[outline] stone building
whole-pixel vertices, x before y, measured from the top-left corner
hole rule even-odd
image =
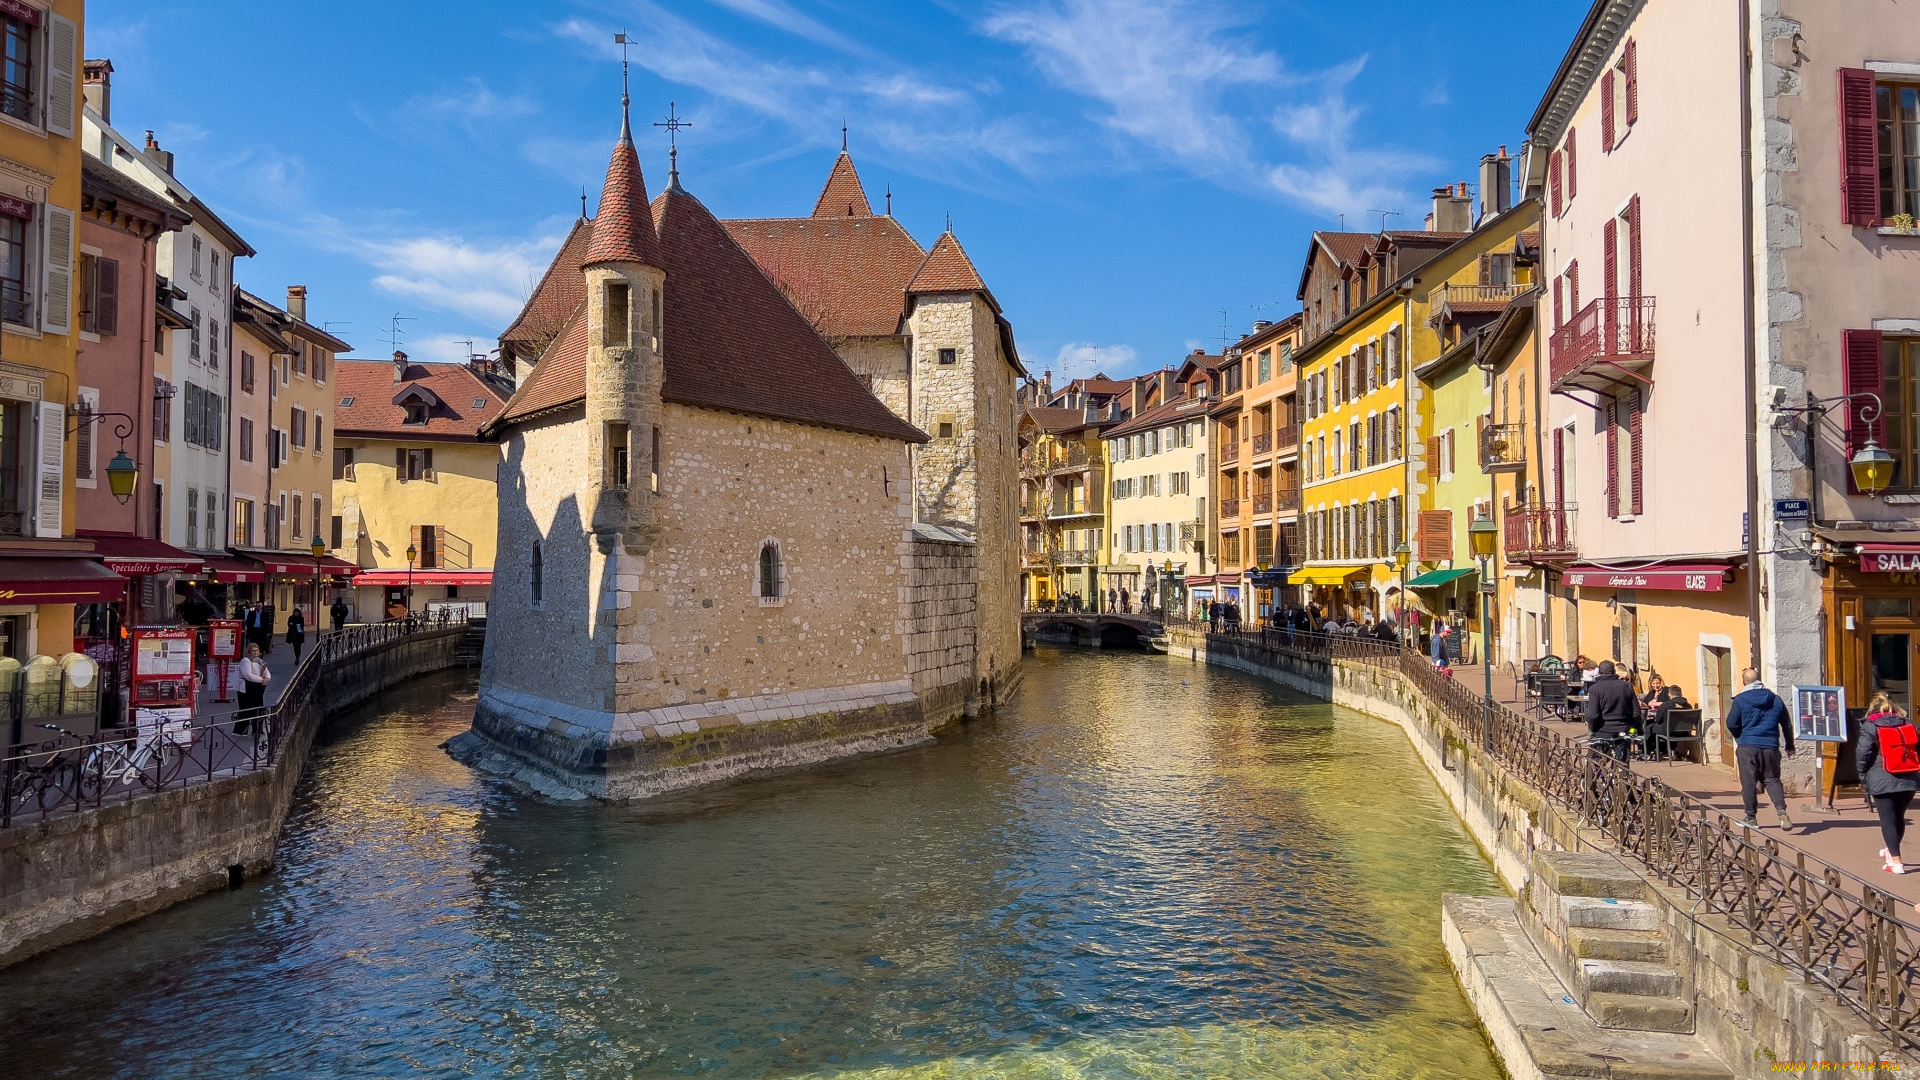
[[[516,393],[485,432],[502,443],[497,561],[476,723],[450,748],[465,759],[508,770],[548,792],[636,798],[767,768],[904,745],[975,706],[1018,666],[1018,634],[1011,599],[993,596],[977,555],[975,507],[1004,504],[1011,523],[1013,487],[981,469],[956,469],[926,497],[914,484],[916,466],[945,469],[948,458],[918,451],[930,438],[884,405],[885,381],[856,374],[795,302],[672,173],[666,190],[650,204],[630,134],[623,123],[596,219],[578,226],[501,346],[519,376]],[[933,425],[948,442],[991,443],[974,419],[991,406],[1011,433],[1012,378],[975,377],[977,350],[989,376],[1015,362],[996,309],[950,235],[919,261],[930,310],[963,312],[959,326],[893,326],[904,353],[978,382],[977,394],[949,393]],[[1004,609],[1012,644],[1006,655],[975,619],[991,603]],[[885,356],[876,343],[841,340],[843,350]],[[903,287],[900,308],[919,308],[921,295]]]

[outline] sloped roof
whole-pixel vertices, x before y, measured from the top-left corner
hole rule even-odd
[[[829,337],[890,336],[898,333],[905,311],[907,286],[926,259],[926,253],[894,218],[869,216],[729,220],[723,223],[728,231],[821,333]]]
[[[542,347],[559,336],[585,299],[585,279],[582,272],[593,230],[593,221],[583,217],[576,221],[555,257],[517,318],[500,336],[501,342],[527,342]]]
[[[843,149],[836,160],[812,214],[813,218],[844,217],[872,217],[871,208],[850,155]]]
[[[1173,399],[1150,408],[1104,432],[1103,438],[1116,438],[1165,426],[1169,424],[1194,418],[1205,417],[1210,403],[1207,399],[1182,397]]]
[[[908,293],[965,292],[988,292],[977,270],[954,235],[949,231],[940,236],[923,264],[906,287]]]
[[[1087,419],[1085,409],[1044,406],[1027,408],[1026,415],[1039,429],[1050,434],[1060,434],[1098,425],[1104,421]]]
[[[381,360],[343,359],[336,362],[332,390],[336,394],[333,422],[335,435],[347,435],[475,440],[484,426],[500,414],[505,404],[496,390],[461,363],[408,363],[405,380],[395,383],[393,362]],[[399,403],[416,386],[441,402],[430,410],[426,425],[405,424],[406,407]]]
[[[636,262],[658,267],[655,224],[650,214],[644,179],[634,146],[623,121],[622,136],[613,151],[589,245],[584,258],[586,264],[605,262]]]
[[[323,345],[328,351],[336,353],[349,351],[353,348],[350,344],[273,304],[243,289],[237,289],[238,301],[236,308],[249,319],[282,337],[292,333]]]
[[[927,437],[881,404],[702,203],[679,188],[671,186],[652,203],[651,220],[658,243],[656,264],[667,273],[663,297],[663,399],[676,403],[773,418],[909,442],[925,442]],[[587,322],[576,316],[516,393],[502,418],[509,422],[584,399]]]

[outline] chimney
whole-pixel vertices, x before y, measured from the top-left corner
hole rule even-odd
[[[146,130],[144,153],[147,158],[169,176],[173,175],[174,161],[174,155],[170,152],[162,150],[156,140],[152,130]]]
[[[1269,320],[1255,320],[1252,325],[1253,332],[1257,333],[1270,327],[1273,323]]]
[[[1450,185],[1433,190],[1433,209],[1427,223],[1429,231],[1459,233],[1471,231],[1471,197],[1463,194],[1468,186],[1463,183],[1457,186]]]
[[[84,60],[84,84],[83,91],[85,104],[99,114],[103,122],[111,124],[111,102],[110,79],[113,69],[110,60]]]
[[[395,351],[393,355],[394,375],[394,383],[406,382],[409,363],[407,354],[402,351]]]
[[[1481,222],[1505,212],[1511,208],[1512,173],[1511,160],[1503,144],[1496,154],[1483,156],[1480,164],[1479,181],[1481,197]]]
[[[307,320],[307,287],[303,285],[290,285],[287,289],[286,308],[289,314],[303,322]]]

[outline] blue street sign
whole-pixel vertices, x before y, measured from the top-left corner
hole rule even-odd
[[[1776,499],[1774,503],[1774,516],[1776,520],[1787,521],[1807,520],[1810,516],[1811,507],[1810,500],[1802,499]]]

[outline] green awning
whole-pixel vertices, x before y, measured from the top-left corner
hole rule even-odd
[[[1430,571],[1407,582],[1409,588],[1435,588],[1455,581],[1460,578],[1478,572],[1473,567]]]

